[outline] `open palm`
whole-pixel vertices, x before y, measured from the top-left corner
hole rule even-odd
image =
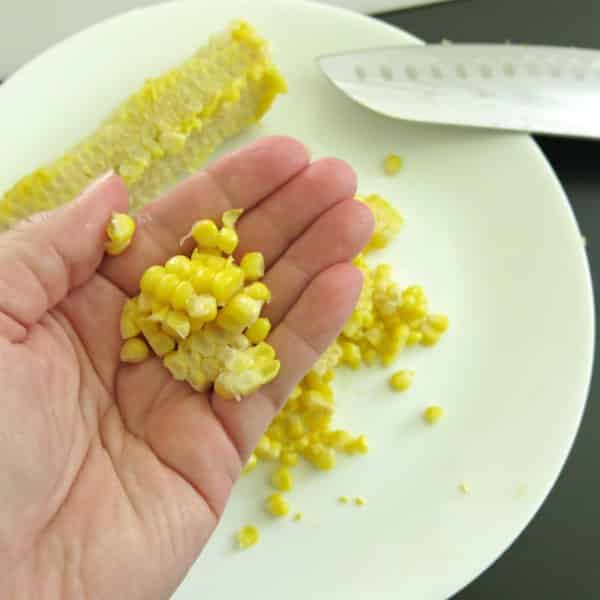
[[[356,183],[352,172],[344,163],[329,158],[309,164],[304,146],[288,138],[267,138],[223,159],[179,185],[173,191],[145,208],[138,218],[138,230],[130,250],[116,258],[103,258],[104,229],[112,212],[127,210],[127,191],[117,176],[105,177],[69,206],[38,218],[0,236],[0,564],[1,598],[166,598],[173,592],[213,531],[243,462],[292,388],[341,329],[353,306],[361,286],[360,274],[349,262],[371,235],[372,218],[368,210],[353,199]],[[247,209],[239,223],[240,252],[262,250],[268,269],[265,280],[274,296],[265,313],[274,323],[269,342],[275,347],[283,367],[276,381],[238,403],[199,393],[172,379],[156,357],[139,365],[119,365],[119,316],[125,297],[135,295],[142,270],[182,251],[178,243],[198,218],[215,218],[231,207]]]

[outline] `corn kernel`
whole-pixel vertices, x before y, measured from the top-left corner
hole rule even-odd
[[[432,424],[436,424],[440,420],[444,413],[443,407],[435,405],[427,407],[423,413],[423,417],[427,423]]]
[[[285,466],[292,467],[296,466],[298,462],[298,453],[290,450],[286,450],[281,453],[280,459],[280,463]]]
[[[467,483],[463,482],[461,482],[458,487],[459,491],[465,495],[470,493],[470,487]]]
[[[131,363],[133,364],[140,363],[147,359],[149,355],[149,349],[146,343],[141,338],[131,338],[126,340],[121,349],[120,360],[125,363]]]
[[[232,265],[215,274],[212,283],[211,291],[220,306],[227,304],[235,294],[239,292],[243,285],[244,277],[243,271],[238,267]]]
[[[163,359],[163,364],[170,372],[173,378],[179,381],[183,381],[187,379],[189,366],[187,357],[182,352],[177,351],[175,352],[171,352],[165,355]]]
[[[317,443],[309,446],[304,453],[305,458],[314,466],[322,470],[329,470],[333,468],[336,463],[334,450]]]
[[[343,495],[345,496],[341,496],[338,498],[338,502],[342,504],[348,504],[350,499],[348,498],[350,497]]]
[[[394,154],[389,154],[384,160],[383,167],[386,175],[392,176],[398,173],[401,169],[403,164],[402,160],[398,155]]]
[[[136,229],[136,224],[133,218],[126,214],[122,213],[113,213],[112,217],[106,230],[107,235],[109,239],[105,244],[105,251],[110,255],[115,256],[121,254],[129,247]]]
[[[238,245],[239,241],[238,235],[234,229],[223,227],[219,232],[217,240],[217,245],[220,250],[224,253],[230,255],[234,252]]]
[[[265,270],[264,258],[261,252],[251,252],[244,255],[240,263],[240,266],[244,273],[246,282],[250,282],[255,281],[260,279],[264,276]]]
[[[354,498],[354,504],[358,506],[362,506],[366,505],[366,500],[364,497],[360,496]]]
[[[440,333],[444,333],[448,329],[449,325],[449,320],[447,315],[439,314],[432,314],[427,317],[427,321],[431,327],[435,330]]]
[[[236,535],[237,542],[239,549],[247,549],[255,545],[260,540],[260,535],[258,529],[254,526],[250,525],[246,525],[239,530]]]
[[[414,374],[414,371],[399,370],[392,375],[390,379],[390,384],[393,389],[397,391],[405,391],[411,386]]]
[[[216,318],[218,310],[216,299],[212,295],[204,294],[199,294],[191,297],[189,299],[186,303],[186,310],[191,319],[196,321],[197,324],[199,320],[204,323],[214,320]]]
[[[284,467],[279,467],[273,474],[271,478],[271,482],[274,488],[283,491],[288,491],[292,489],[293,485],[293,479],[291,474],[289,470]]]
[[[188,257],[181,255],[176,255],[168,260],[165,264],[165,271],[174,275],[183,280],[189,278],[192,273],[192,265],[190,260]]]
[[[302,520],[303,516],[303,513],[299,512],[298,512],[294,514],[293,519],[294,522],[298,522]]]
[[[249,457],[244,466],[241,473],[245,474],[249,473],[255,469],[257,465],[258,461],[256,456],[253,452]]]
[[[201,220],[195,223],[192,228],[191,234],[196,243],[200,247],[211,248],[215,248],[217,245],[218,236],[219,232],[216,224],[212,220],[204,219],[206,220]]]
[[[147,334],[143,326],[142,330],[150,346],[155,354],[160,357],[171,352],[175,349],[176,343],[172,337],[165,333],[160,331],[149,334]]]
[[[212,294],[212,287],[216,272],[205,266],[197,266],[192,276],[191,281],[197,294]]]
[[[268,512],[274,516],[278,516],[278,517],[287,515],[289,512],[289,504],[287,500],[283,495],[279,493],[275,493],[267,497],[265,501],[265,507]]]
[[[137,307],[139,315],[148,315],[152,310],[152,301],[150,297],[142,292],[137,297]]]
[[[352,454],[357,453],[364,454],[368,453],[369,446],[368,445],[368,440],[365,435],[361,435],[354,439],[346,445],[344,449],[347,453]]]
[[[171,304],[176,310],[181,311],[186,310],[187,305],[195,294],[195,290],[192,284],[188,281],[181,281],[175,289],[171,298]]]
[[[360,349],[358,345],[351,342],[344,341],[340,345],[342,349],[342,357],[344,362],[353,369],[357,369],[360,365],[362,359]]]
[[[222,223],[225,228],[234,229],[237,222],[243,213],[245,209],[231,209],[224,212],[221,218]]]
[[[343,430],[336,430],[327,432],[323,442],[328,446],[337,450],[345,450],[352,442],[352,438],[351,434],[347,431]]]
[[[190,333],[191,327],[190,321],[186,314],[173,310],[168,312],[167,316],[162,325],[164,331],[172,337],[177,337],[181,339],[184,339],[188,337]]]
[[[148,268],[143,275],[140,282],[140,288],[143,293],[148,296],[152,296],[154,293],[159,283],[167,272],[163,266],[155,265]]]
[[[271,292],[265,284],[261,282],[255,282],[245,288],[244,291],[247,295],[256,300],[263,301],[267,303],[271,301]]]
[[[269,334],[271,329],[271,323],[267,318],[261,317],[256,320],[246,331],[245,334],[248,339],[251,343],[256,344],[265,340]]]
[[[293,440],[301,438],[305,434],[305,429],[303,421],[301,417],[297,413],[289,416],[286,420],[286,432],[288,437]]]
[[[156,300],[164,304],[169,303],[180,281],[175,275],[168,273],[162,277],[156,286],[154,294]]]
[[[125,340],[136,337],[141,331],[138,321],[139,317],[137,302],[133,299],[129,299],[124,304],[120,320],[120,328],[121,338]]]

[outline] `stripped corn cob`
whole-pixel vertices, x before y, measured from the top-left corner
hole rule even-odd
[[[124,178],[129,187],[132,211],[138,209],[183,175],[197,169],[219,145],[262,117],[278,94],[286,91],[286,84],[270,60],[267,45],[246,22],[235,22],[226,31],[211,38],[206,46],[180,65],[157,78],[148,80],[141,89],[119,106],[95,132],[61,157],[20,180],[0,199],[0,230],[33,213],[50,209],[73,199],[97,178],[112,169]],[[226,232],[222,243],[227,249],[232,247],[231,234]]]

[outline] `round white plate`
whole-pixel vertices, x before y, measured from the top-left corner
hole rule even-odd
[[[227,146],[223,152],[262,134],[289,134],[304,139],[316,157],[334,155],[345,159],[357,168],[361,192],[377,192],[391,198],[407,218],[401,237],[377,259],[392,261],[401,280],[424,283],[435,311],[447,311],[453,323],[448,334],[434,351],[419,349],[403,353],[397,365],[417,369],[414,387],[405,394],[391,394],[386,383],[388,371],[378,368],[345,374],[336,380],[341,423],[368,435],[373,449],[367,456],[343,460],[328,474],[299,469],[297,487],[291,494],[292,509],[304,511],[305,519],[299,523],[269,520],[261,511],[267,471],[258,471],[238,484],[219,529],[177,593],[176,598],[312,600],[327,599],[439,599],[450,596],[476,576],[505,550],[534,514],[553,485],[569,451],[583,411],[592,365],[594,321],[590,277],[582,240],[565,195],[540,152],[528,136],[405,124],[378,116],[350,102],[327,83],[315,64],[316,55],[362,47],[416,42],[409,35],[374,20],[340,10],[297,1],[222,0],[218,3],[184,2],[150,8],[110,20],[58,45],[25,67],[0,89],[0,129],[4,146],[0,189],[77,141],[148,76],[157,74],[186,56],[232,18],[248,18],[273,44],[274,58],[289,81],[289,94],[279,99],[262,124]],[[232,535],[246,521],[260,525],[262,542],[249,552],[234,551]],[[381,158],[391,150],[404,156],[405,168],[399,176],[387,179],[381,172]],[[447,414],[437,427],[426,427],[419,415],[429,402],[444,405]],[[339,494],[364,495],[369,503],[364,508],[337,505]],[[460,482],[467,482],[472,492],[466,496],[456,489]]]

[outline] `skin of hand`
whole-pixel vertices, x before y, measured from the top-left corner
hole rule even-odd
[[[127,187],[116,174],[103,177],[68,206],[36,217],[0,235],[0,564],[1,598],[37,599],[138,599],[169,598],[213,532],[240,470],[260,436],[295,385],[341,330],[361,291],[361,274],[350,262],[371,237],[374,218],[365,206],[354,200],[356,182],[354,172],[341,160],[323,159],[311,163],[304,146],[289,137],[266,138],[225,157],[185,181],[137,214],[137,231],[130,248],[119,257],[104,257],[105,229],[112,213],[128,211]],[[195,392],[185,384],[173,380],[156,357],[138,365],[120,365],[119,317],[125,299],[136,294],[143,269],[192,248],[179,242],[198,218],[215,218],[231,207],[246,209],[237,226],[241,241],[237,256],[254,249],[263,252],[268,270],[265,279],[274,297],[265,312],[274,325],[268,341],[275,347],[283,368],[274,382],[239,403]]]

